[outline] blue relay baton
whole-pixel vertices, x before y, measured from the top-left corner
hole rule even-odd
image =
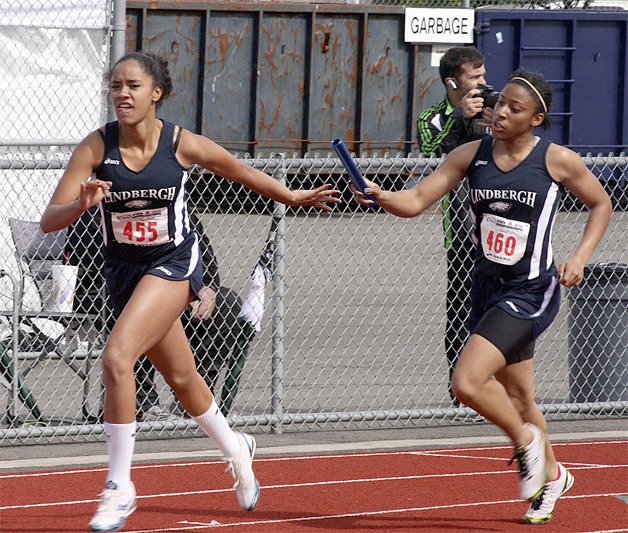
[[[337,138],[332,141],[332,146],[336,152],[347,171],[354,185],[359,191],[363,193],[365,199],[375,202],[368,207],[374,207],[377,205],[377,201],[372,195],[364,194],[364,190],[368,187],[358,168],[343,142],[340,138]]]

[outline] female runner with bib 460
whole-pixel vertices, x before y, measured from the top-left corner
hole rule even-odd
[[[393,192],[383,190],[372,181],[365,192],[375,197],[380,207],[399,217],[415,217],[468,177],[475,230],[476,253],[471,296],[470,338],[453,373],[452,390],[459,400],[502,429],[512,441],[519,464],[521,498],[532,501],[523,520],[530,523],[545,523],[551,518],[557,499],[573,485],[573,476],[556,460],[546,435],[547,424],[535,401],[533,358],[535,340],[551,323],[558,311],[561,284],[569,288],[581,283],[585,266],[608,226],[612,210],[610,199],[597,179],[573,151],[536,137],[533,128],[548,126],[548,113],[553,101],[552,88],[541,74],[520,69],[512,74],[501,94],[492,114],[492,136],[460,146],[447,155],[439,169],[411,189]],[[551,232],[563,188],[569,189],[588,209],[588,218],[581,240],[573,254],[556,268],[551,245]],[[357,202],[367,205],[371,203],[353,188]]]
[[[157,118],[157,110],[173,89],[166,60],[153,54],[132,53],[119,60],[110,73],[111,98],[118,120],[90,134],[77,146],[41,220],[42,231],[49,232],[67,227],[89,208],[98,204],[101,213],[104,242],[105,275],[108,291],[117,319],[104,349],[103,364],[106,390],[104,420],[109,456],[109,468],[100,504],[90,524],[93,531],[117,531],[136,507],[136,494],[130,475],[135,438],[135,396],[134,365],[142,353],[147,354],[193,419],[220,449],[234,478],[237,497],[241,508],[252,510],[259,499],[259,485],[252,470],[255,442],[252,436],[232,431],[217,405],[206,383],[196,370],[195,362],[179,317],[192,300],[199,298],[202,276],[198,237],[189,227],[185,186],[190,167],[197,164],[226,179],[237,182],[262,195],[291,206],[312,206],[329,212],[338,201],[338,192],[327,184],[312,190],[291,190],[268,175],[250,167],[210,140]]]

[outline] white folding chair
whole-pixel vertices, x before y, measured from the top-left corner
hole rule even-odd
[[[29,389],[26,380],[31,371],[46,358],[60,359],[75,373],[82,382],[81,412],[84,419],[96,422],[100,417],[100,413],[91,411],[89,401],[94,360],[103,344],[103,332],[93,331],[98,323],[100,328],[104,322],[96,309],[94,314],[56,311],[52,309],[52,265],[64,263],[67,230],[44,234],[36,221],[8,218],[14,246],[14,250],[19,276],[13,277],[5,270],[4,274],[12,279],[14,286],[12,302],[13,309],[2,313],[11,323],[13,333],[8,346],[12,353],[12,359],[4,352],[0,361],[0,370],[12,384],[7,419],[14,424],[17,419],[18,398],[27,406],[31,415],[39,421],[53,422],[44,416],[35,399],[37,395],[35,391]],[[78,339],[78,329],[89,333]],[[31,361],[25,369],[21,370],[24,360]],[[81,341],[83,351],[79,350],[77,339]]]

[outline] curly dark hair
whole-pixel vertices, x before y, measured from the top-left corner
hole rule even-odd
[[[173,86],[168,67],[168,61],[163,57],[152,52],[132,52],[119,59],[112,67],[108,75],[109,81],[115,67],[126,61],[133,60],[137,62],[145,73],[149,75],[153,80],[153,87],[162,87],[163,92],[155,107],[159,109],[164,101],[168,98],[172,91]]]

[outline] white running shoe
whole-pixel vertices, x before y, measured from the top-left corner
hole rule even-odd
[[[542,491],[547,480],[545,457],[545,445],[543,432],[536,426],[527,422],[525,426],[529,429],[533,436],[532,441],[526,446],[520,446],[514,449],[514,455],[511,462],[515,459],[519,462],[520,488],[521,498],[525,500],[534,500]]]
[[[169,410],[163,407],[158,405],[154,405],[149,408],[145,413],[142,421],[148,422],[161,421],[167,420],[171,418],[171,414]]]
[[[108,481],[101,496],[101,501],[96,512],[89,525],[92,531],[108,532],[117,531],[123,527],[126,520],[136,509],[136,497],[135,488],[129,491],[120,491],[114,481]]]
[[[237,433],[236,435],[240,443],[240,453],[235,457],[227,461],[227,470],[231,473],[235,480],[234,488],[238,499],[239,505],[246,510],[253,510],[259,501],[260,489],[259,484],[252,470],[252,464],[256,449],[256,443],[253,437],[245,433]]]
[[[532,524],[542,524],[548,522],[552,517],[554,508],[559,497],[566,493],[574,485],[574,477],[562,464],[558,463],[559,475],[557,479],[546,483],[542,492],[530,505],[527,512],[523,518],[524,522]]]

